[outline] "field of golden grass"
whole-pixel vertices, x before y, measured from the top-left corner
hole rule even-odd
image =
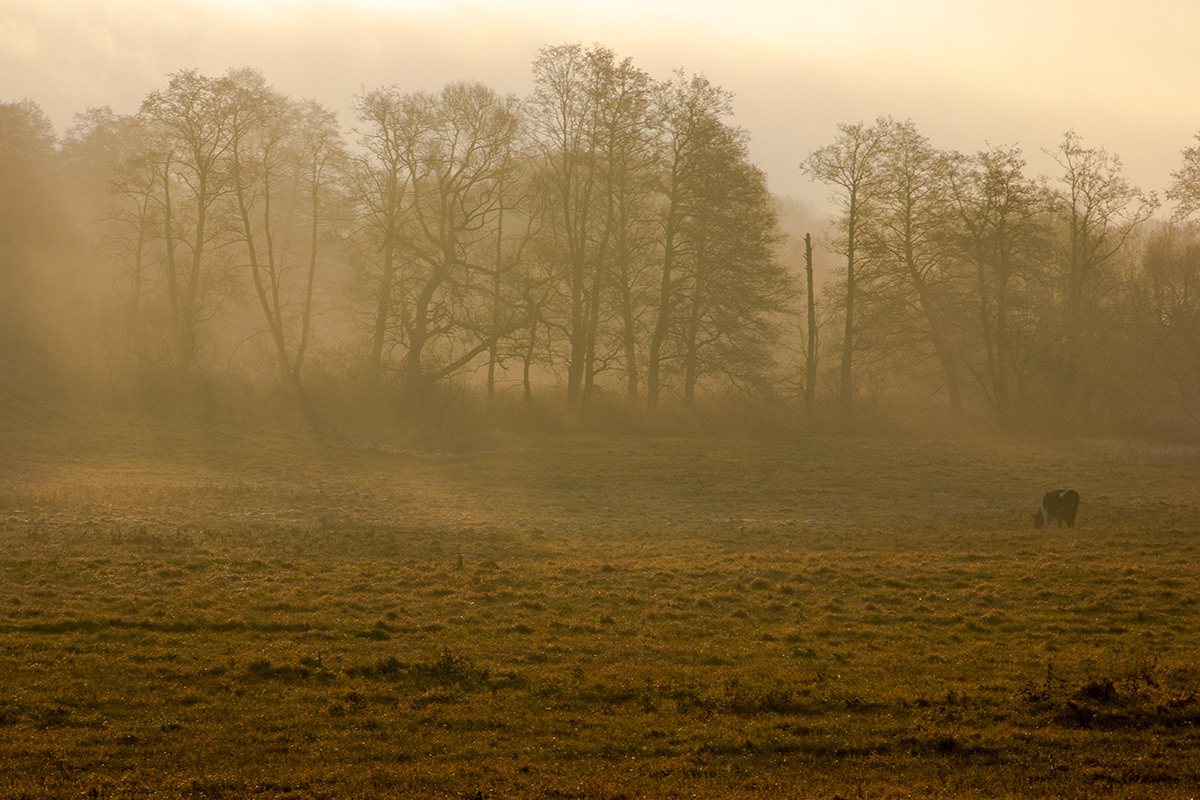
[[[649,436],[489,436],[470,443],[414,446],[367,437],[319,445],[306,437],[43,409],[0,424],[0,798],[127,797],[258,798],[901,798],[1178,798],[1200,795],[1200,456],[1192,450],[1089,441],[1047,443],[800,438],[750,439]],[[1076,529],[1033,530],[1031,516],[1044,490],[1071,485],[1084,497]]]

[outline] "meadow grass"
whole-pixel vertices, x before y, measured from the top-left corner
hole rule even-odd
[[[443,448],[373,440],[316,443],[302,436],[218,427],[202,429],[128,417],[81,418],[49,413],[0,427],[5,459],[0,478],[0,797],[473,798],[797,797],[836,798],[945,797],[1178,798],[1200,793],[1197,533],[1200,529],[1200,459],[1188,451],[1082,440],[1035,447],[1015,442],[860,439],[552,436],[498,437]],[[1030,518],[1042,491],[1069,485],[1083,496],[1077,529],[1033,530]]]

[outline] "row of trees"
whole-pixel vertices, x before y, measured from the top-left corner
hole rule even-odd
[[[1029,420],[1075,428],[1080,421],[1196,430],[1200,381],[1200,263],[1195,230],[1185,223],[1200,201],[1197,150],[1189,149],[1168,193],[1179,209],[1171,222],[1151,221],[1159,200],[1131,185],[1122,174],[1120,159],[1101,148],[1089,147],[1072,131],[1049,154],[1062,172],[1053,178],[1030,177],[1020,148],[997,146],[970,156],[937,149],[909,122],[881,119],[872,124],[842,125],[834,142],[810,154],[802,166],[811,176],[832,186],[841,213],[828,242],[845,260],[838,284],[830,289],[842,330],[836,347],[840,417],[850,423],[864,382],[909,379],[917,391],[938,394],[950,420],[961,423],[967,408],[985,408],[1001,427]]]
[[[308,410],[313,349],[345,366],[330,378],[361,383],[373,395],[426,405],[447,382],[477,380],[490,397],[511,385],[531,398],[538,380],[561,383],[572,406],[587,408],[600,387],[617,388],[632,402],[655,408],[665,393],[691,404],[702,387],[767,387],[789,280],[776,257],[776,216],[763,174],[746,159],[746,135],[729,122],[730,96],[698,75],[659,82],[603,46],[545,48],[533,66],[535,92],[524,102],[477,83],[455,83],[434,94],[386,86],[355,97],[353,130],[347,139],[329,109],[284,96],[251,68],[212,78],[192,70],[176,73],[129,117],[98,108],[80,116],[58,154],[67,173],[96,177],[94,231],[110,264],[102,358],[116,387],[159,402],[192,402],[217,365],[247,358],[269,365],[278,387]]]
[[[523,99],[498,94],[480,83],[455,83],[434,94],[384,86],[355,97],[351,131],[321,104],[286,97],[250,68],[211,78],[192,70],[175,73],[130,116],[89,109],[59,142],[43,113],[30,101],[0,105],[0,366],[10,375],[53,360],[153,406],[187,406],[230,394],[212,387],[268,385],[315,418],[314,402],[352,385],[371,397],[427,408],[450,386],[471,386],[483,394],[560,392],[572,409],[587,410],[601,393],[653,414],[708,393],[805,401],[810,424],[854,427],[890,408],[935,409],[938,421],[991,419],[999,426],[1087,421],[1149,429],[1200,431],[1200,240],[1187,220],[1200,206],[1200,148],[1188,149],[1167,195],[1178,210],[1170,222],[1152,217],[1159,201],[1127,183],[1118,158],[1069,133],[1051,154],[1061,170],[1054,178],[1031,177],[1020,149],[998,146],[970,156],[936,149],[911,122],[888,119],[840,127],[832,143],[809,154],[800,168],[832,188],[839,213],[817,236],[817,260],[836,256],[836,267],[815,281],[809,225],[794,230],[791,250],[763,175],[747,158],[747,135],[731,123],[731,96],[699,75],[658,81],[601,45],[545,47],[533,64],[533,94]]]

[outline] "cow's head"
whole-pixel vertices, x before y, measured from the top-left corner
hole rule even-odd
[[[1035,528],[1040,529],[1044,527],[1048,524],[1047,516],[1045,510],[1041,508],[1033,514],[1033,519],[1035,524]]]

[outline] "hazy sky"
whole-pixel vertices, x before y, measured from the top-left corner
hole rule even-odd
[[[1200,2],[1192,0],[553,0],[0,0],[0,102],[32,97],[63,131],[76,113],[96,104],[132,114],[149,90],[165,85],[168,73],[193,66],[212,76],[243,65],[258,67],[277,88],[296,97],[314,97],[349,120],[350,99],[361,90],[394,83],[406,90],[438,89],[448,81],[467,78],[523,95],[530,91],[530,65],[541,46],[568,42],[603,43],[659,79],[678,67],[705,75],[735,94],[736,122],[752,133],[751,151],[776,192],[810,199],[827,193],[809,185],[796,166],[810,151],[831,141],[837,124],[888,115],[911,119],[938,147],[974,151],[990,144],[1020,144],[1035,173],[1053,174],[1054,165],[1040,150],[1054,147],[1067,129],[1123,157],[1129,178],[1146,189],[1163,189],[1200,126]]]

